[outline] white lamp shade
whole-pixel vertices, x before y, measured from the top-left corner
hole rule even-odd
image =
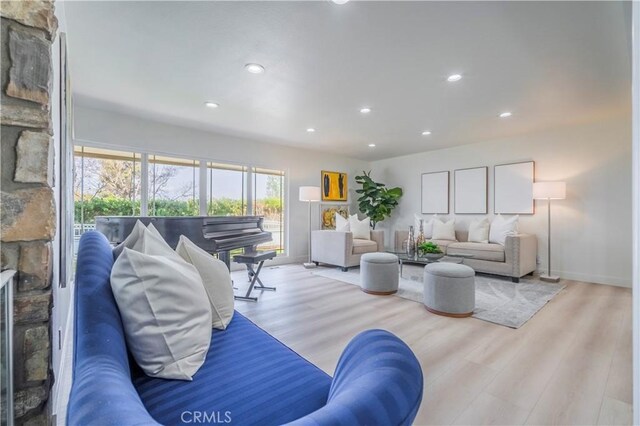
[[[321,188],[313,186],[301,186],[299,189],[299,200],[307,202],[316,202],[321,200]]]
[[[535,182],[533,185],[533,199],[566,199],[566,182]]]

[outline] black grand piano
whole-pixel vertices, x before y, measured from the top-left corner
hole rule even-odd
[[[171,247],[175,249],[178,243],[180,235],[184,235],[201,248],[210,253],[215,254],[230,267],[230,251],[237,249],[243,249],[247,252],[255,251],[257,245],[267,242],[272,241],[272,233],[263,230],[263,217],[257,216],[206,216],[184,217],[143,217],[121,216],[101,216],[96,218],[96,230],[104,234],[111,243],[116,245],[122,242],[132,231],[136,221],[140,220],[145,225],[152,223]]]

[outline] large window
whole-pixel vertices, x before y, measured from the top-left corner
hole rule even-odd
[[[207,208],[207,214],[211,215],[234,216],[247,214],[247,168],[243,166],[239,166],[208,162],[207,165],[207,183],[208,187]]]
[[[76,242],[84,231],[95,228],[95,216],[192,216],[201,214],[222,216],[255,215],[263,216],[265,229],[273,234],[273,241],[260,246],[261,249],[277,250],[279,254],[285,254],[285,175],[283,171],[229,164],[202,160],[184,159],[160,155],[103,149],[77,145],[74,149],[74,197],[75,205],[74,226]]]
[[[137,153],[108,150],[77,146],[74,149],[74,229],[76,237],[88,229],[95,229],[95,216],[128,216],[141,214],[141,155]]]
[[[253,179],[254,211],[256,215],[264,216],[264,229],[273,233],[273,241],[263,244],[258,248],[265,249],[276,250],[280,253],[284,252],[284,172],[276,170],[254,168],[252,172]]]
[[[199,160],[185,160],[176,158],[153,155],[148,155],[148,216],[194,216],[199,215]]]

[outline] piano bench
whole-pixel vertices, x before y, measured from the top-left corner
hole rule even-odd
[[[260,290],[276,291],[276,287],[268,287],[263,284],[259,277],[259,274],[265,261],[275,258],[277,254],[276,251],[262,251],[260,252],[247,252],[233,256],[233,261],[237,263],[245,264],[248,273],[250,284],[245,295],[246,296],[234,296],[236,300],[240,300],[257,302],[257,297],[252,297],[251,293],[255,287]],[[258,264],[257,269],[254,270],[253,265]]]

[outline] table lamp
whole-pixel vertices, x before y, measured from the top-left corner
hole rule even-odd
[[[551,200],[566,199],[566,182],[535,182],[533,185],[533,198],[537,200],[547,200],[548,240],[548,251],[547,274],[541,274],[540,279],[547,282],[558,282],[561,277],[551,275],[551,208],[550,210]]]
[[[309,209],[308,214],[309,218],[308,235],[308,262],[303,264],[306,269],[314,268],[315,264],[311,260],[311,202],[319,202],[321,199],[321,188],[313,186],[301,186],[299,189],[299,200],[308,203]]]

